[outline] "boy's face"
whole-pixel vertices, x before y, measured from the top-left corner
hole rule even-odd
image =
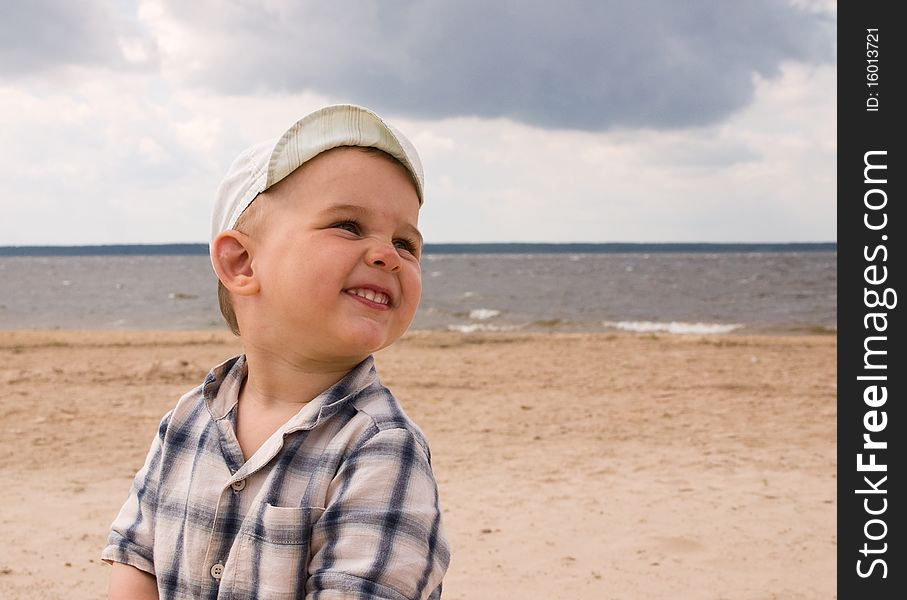
[[[421,294],[421,236],[417,230],[419,203],[415,186],[404,166],[382,153],[343,147],[324,152],[299,168],[257,201],[265,200],[260,224],[255,227],[252,266],[261,284],[255,320],[263,342],[277,346],[268,350],[307,358],[359,360],[399,339],[414,318]]]

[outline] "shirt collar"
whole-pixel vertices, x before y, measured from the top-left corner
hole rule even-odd
[[[307,403],[282,428],[286,434],[297,430],[312,429],[341,410],[351,398],[378,381],[373,357],[369,355],[336,383]],[[206,405],[213,419],[219,420],[228,416],[238,402],[238,395],[247,372],[247,366],[245,355],[239,355],[228,360],[211,370],[203,383],[202,390]]]

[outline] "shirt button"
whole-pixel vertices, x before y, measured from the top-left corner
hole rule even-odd
[[[223,565],[218,563],[211,567],[210,572],[213,578],[217,580],[221,579],[223,573],[224,567]]]
[[[232,482],[231,487],[234,491],[238,492],[243,490],[246,484],[245,480],[239,480],[239,481]]]

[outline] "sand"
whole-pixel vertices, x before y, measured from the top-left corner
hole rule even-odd
[[[836,542],[835,343],[834,336],[677,336],[582,334],[469,334],[413,332],[377,357],[379,372],[429,438],[454,557],[445,582],[445,599],[587,599],[636,598],[708,599],[831,598],[835,595]],[[0,331],[0,476],[0,599],[47,599],[104,598],[108,568],[96,558],[161,417],[183,392],[200,382],[209,368],[240,349],[237,340],[221,332],[118,332]]]

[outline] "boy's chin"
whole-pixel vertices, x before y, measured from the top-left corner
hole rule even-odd
[[[359,326],[348,331],[336,341],[335,350],[339,355],[348,353],[352,356],[364,358],[371,354],[389,346],[400,338],[405,330],[398,332],[390,332],[381,328],[365,326]]]

